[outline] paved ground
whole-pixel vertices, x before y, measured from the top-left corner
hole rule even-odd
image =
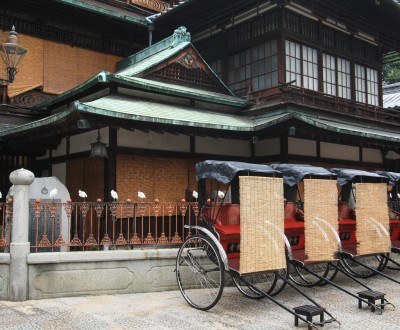
[[[301,322],[299,328],[295,328],[293,316],[277,306],[268,301],[257,301],[246,299],[235,288],[226,288],[220,301],[214,308],[207,312],[201,312],[190,307],[183,299],[179,291],[138,294],[90,296],[18,302],[0,301],[0,329],[25,329],[29,330],[56,329],[60,330],[67,329],[101,330],[106,329],[246,329],[308,329]],[[330,286],[306,290],[307,293],[329,310],[341,323],[340,329],[357,330],[381,329],[387,330],[400,329],[400,312],[390,307],[386,308],[382,315],[378,313],[372,313],[366,306],[362,310],[358,309],[357,300]],[[400,310],[400,286],[386,279],[375,277],[364,282],[369,285],[375,290],[385,292],[387,298]],[[279,299],[291,308],[308,303],[290,288],[279,295]],[[363,288],[340,276],[335,281],[353,292],[363,291]],[[338,329],[337,325],[325,325],[324,329]],[[400,273],[392,272],[391,275],[400,278]]]

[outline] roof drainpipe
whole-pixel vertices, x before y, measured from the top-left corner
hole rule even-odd
[[[148,24],[149,38],[149,48],[152,44],[152,34],[155,29],[154,20],[155,22],[156,17],[160,16],[161,14],[162,13],[158,13],[153,15],[152,15],[145,18]]]

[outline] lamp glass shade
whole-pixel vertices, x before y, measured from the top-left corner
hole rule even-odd
[[[108,157],[107,149],[107,145],[105,143],[101,142],[100,129],[98,129],[98,133],[97,142],[91,143],[91,152],[90,157]]]
[[[97,142],[91,143],[91,152],[90,156],[91,158],[96,157],[108,157],[107,149],[107,145],[104,143],[98,140]]]

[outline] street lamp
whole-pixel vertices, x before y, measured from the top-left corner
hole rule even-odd
[[[15,76],[18,72],[17,67],[20,62],[28,50],[18,45],[17,33],[13,25],[9,35],[8,42],[0,43],[0,55],[5,65],[7,73],[7,79],[0,78],[2,93],[2,99],[4,105],[7,97],[7,88],[8,84],[13,83]]]
[[[5,63],[8,76],[7,80],[1,79],[7,83],[13,83],[14,78],[18,71],[17,67],[22,58],[26,54],[27,50],[17,44],[18,42],[17,33],[14,26],[10,32],[8,42],[1,43],[0,51],[0,55],[4,63]]]

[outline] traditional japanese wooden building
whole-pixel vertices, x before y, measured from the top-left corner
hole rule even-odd
[[[229,1],[188,0],[169,4],[169,10],[155,10],[147,16],[142,15],[142,23],[123,21],[123,27],[135,27],[135,44],[143,45],[142,50],[135,52],[130,45],[124,48],[131,56],[120,51],[116,71],[105,66],[87,80],[55,97],[24,109],[41,118],[0,132],[1,149],[4,154],[16,153],[27,158],[30,169],[38,176],[55,175],[66,184],[75,200],[79,189],[86,190],[90,198],[110,199],[109,190],[116,189],[122,199],[135,198],[137,190],[145,190],[148,197],[163,200],[179,200],[196,186],[194,163],[207,158],[238,160],[253,162],[271,162],[308,163],[328,167],[346,167],[400,171],[400,117],[398,109],[384,109],[382,101],[382,55],[400,50],[400,5],[392,0],[351,1],[339,0],[313,1],[309,0]],[[106,31],[121,41],[132,41],[127,30],[116,31],[104,24],[98,31],[99,35]],[[107,157],[89,157],[95,140],[107,144]],[[63,71],[63,65],[56,65],[61,82],[69,70]],[[92,58],[88,54],[83,57],[89,64]],[[92,24],[87,31],[97,30]],[[153,44],[144,49],[149,41]]]

